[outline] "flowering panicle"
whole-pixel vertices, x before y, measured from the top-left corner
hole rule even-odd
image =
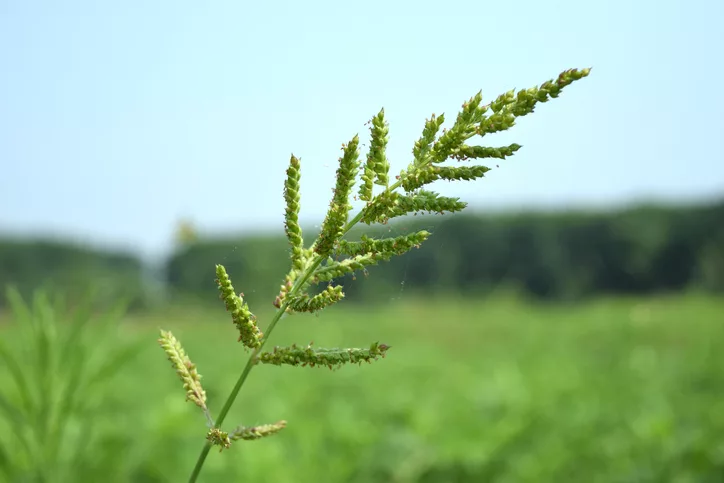
[[[161,330],[158,341],[182,382],[183,386],[186,391],[186,400],[191,401],[207,413],[206,398],[206,394],[201,384],[201,376],[198,372],[195,365],[191,362],[180,343],[171,332]]]
[[[309,292],[310,285],[327,282],[403,254],[427,240],[431,233],[425,231],[389,238],[373,239],[363,235],[358,242],[342,239],[356,223],[386,223],[393,218],[417,212],[441,213],[462,211],[468,204],[455,197],[446,197],[423,188],[438,180],[472,180],[484,177],[490,168],[482,165],[464,166],[443,166],[446,161],[491,158],[503,159],[516,153],[522,147],[516,143],[500,147],[487,147],[468,144],[468,139],[510,129],[518,117],[532,113],[537,104],[559,96],[564,87],[590,74],[590,69],[570,69],[536,87],[518,91],[510,90],[484,106],[481,91],[465,102],[450,129],[444,129],[445,116],[433,114],[425,123],[422,133],[412,149],[413,160],[390,185],[387,151],[389,128],[383,108],[370,121],[370,148],[361,175],[361,185],[357,195],[365,202],[364,208],[350,221],[351,196],[360,166],[358,135],[342,148],[333,195],[318,238],[309,248],[305,248],[299,220],[300,202],[300,159],[291,155],[284,186],[285,212],[285,231],[290,247],[291,269],[284,279],[274,303],[277,310],[267,329],[270,334],[285,313],[316,312],[342,300],[345,295],[341,286],[330,285],[313,297]],[[253,366],[264,364],[338,368],[345,364],[371,362],[386,356],[389,346],[375,342],[367,348],[313,348],[311,344],[305,346],[275,347],[272,351],[262,352],[262,348],[269,335],[261,332],[242,295],[237,295],[224,267],[216,265],[218,288],[240,334],[239,339],[252,352],[215,424],[206,409],[206,395],[200,383],[200,376],[176,339],[168,332],[161,331],[160,343],[183,383],[187,398],[203,409],[211,428],[207,433],[207,441],[189,481],[195,481],[211,447],[229,448],[233,441],[258,439],[278,432],[286,426],[286,421],[249,427],[241,426],[228,433],[220,428]],[[374,195],[375,184],[382,187],[379,194]]]
[[[248,305],[244,302],[241,295],[237,296],[229,277],[225,269],[222,265],[216,265],[217,283],[220,293],[220,297],[225,303],[226,309],[231,312],[233,321],[240,333],[239,340],[248,348],[253,349],[260,346],[263,335],[256,322],[256,316],[250,312]]]
[[[389,346],[375,342],[367,349],[352,348],[344,349],[335,348],[325,349],[314,349],[311,344],[304,348],[293,345],[289,347],[275,347],[272,352],[262,352],[257,358],[257,363],[278,365],[307,366],[313,367],[318,366],[325,366],[331,369],[350,363],[354,363],[371,362],[385,356]]]
[[[344,154],[340,159],[340,165],[337,171],[337,178],[332,201],[327,215],[323,223],[321,232],[314,246],[315,252],[322,258],[326,257],[331,251],[334,245],[343,235],[343,228],[347,221],[349,212],[351,208],[350,197],[359,163],[359,153],[358,149],[359,139],[356,135],[349,143],[343,147]]]

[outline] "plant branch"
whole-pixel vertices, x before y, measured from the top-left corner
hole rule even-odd
[[[349,199],[358,166],[358,135],[343,146],[344,154],[341,158],[334,195],[320,234],[309,250],[304,250],[298,219],[299,203],[299,160],[292,155],[285,190],[287,205],[285,228],[292,248],[292,268],[274,304],[277,309],[264,335],[257,328],[255,318],[241,298],[237,297],[223,267],[217,266],[219,286],[241,334],[240,339],[252,352],[228,397],[212,429],[224,437],[228,448],[228,435],[220,429],[272,332],[286,312],[323,307],[324,303],[302,306],[296,296],[305,292],[310,280],[315,283],[336,277],[339,271],[350,271],[405,252],[388,248],[355,256],[367,258],[332,262],[318,270],[348,232],[359,223],[386,223],[391,218],[414,212],[453,212],[462,210],[466,205],[457,198],[446,198],[421,188],[437,179],[470,180],[482,177],[489,169],[483,165],[466,168],[440,167],[436,165],[449,159],[504,158],[513,154],[520,146],[515,144],[502,148],[488,148],[464,144],[471,137],[507,130],[515,124],[515,119],[533,112],[535,105],[557,97],[565,86],[589,74],[590,69],[571,69],[560,74],[557,79],[547,81],[540,86],[515,93],[511,90],[487,105],[481,106],[482,94],[478,94],[464,104],[453,126],[436,138],[445,117],[433,115],[426,123],[423,135],[412,150],[415,158],[406,171],[402,171],[394,184],[388,186],[389,163],[385,154],[388,130],[383,109],[372,121],[372,148],[362,176],[364,184],[360,190],[360,199],[368,202],[351,220],[346,221],[351,207]],[[188,482],[195,483],[214,442],[210,433]],[[375,197],[372,192],[372,184],[384,186],[384,190]],[[402,186],[407,195],[393,192]],[[376,346],[372,345],[367,356],[372,356]],[[343,294],[338,299],[325,299],[328,305],[338,300]],[[406,239],[409,245],[420,245]],[[380,345],[382,352],[388,347]],[[416,234],[426,237],[425,232]]]

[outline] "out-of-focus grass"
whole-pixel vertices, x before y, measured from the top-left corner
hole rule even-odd
[[[261,441],[237,443],[231,450],[210,455],[200,481],[329,482],[582,481],[724,481],[724,300],[693,296],[650,299],[608,299],[576,305],[528,305],[511,300],[407,299],[384,307],[344,304],[327,310],[320,316],[292,316],[281,321],[268,347],[296,342],[327,346],[366,346],[375,339],[392,346],[386,359],[364,367],[348,366],[338,370],[260,366],[255,368],[227,420],[229,424],[252,424],[287,419],[288,427],[278,435]],[[184,481],[203,443],[204,418],[195,406],[183,402],[184,392],[156,342],[158,326],[174,331],[200,369],[213,413],[217,414],[247,357],[222,306],[208,309],[182,307],[161,314],[138,316],[127,319],[126,330],[148,333],[148,348],[118,376],[116,387],[105,403],[108,416],[102,429],[115,436],[110,444],[94,448],[88,458],[120,458],[125,472],[116,471],[118,481]],[[257,312],[263,327],[268,314]],[[5,329],[0,336],[13,337]]]

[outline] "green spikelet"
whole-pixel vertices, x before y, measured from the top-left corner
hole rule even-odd
[[[391,255],[382,253],[368,253],[360,255],[340,261],[335,261],[329,262],[314,272],[313,279],[314,283],[329,281],[342,276],[348,273],[353,273],[358,270],[363,270],[368,266],[376,265],[383,260],[388,260]]]
[[[538,102],[546,102],[551,98],[558,98],[563,88],[569,85],[573,82],[589,75],[591,68],[584,69],[572,69],[562,72],[557,79],[544,82],[541,86],[520,90],[516,96],[513,89],[500,96],[489,105],[494,114],[482,120],[476,128],[476,134],[482,136],[486,134],[507,130],[515,124],[515,118],[524,116],[533,112]]]
[[[368,158],[368,163],[363,167],[363,171],[361,177],[362,182],[360,186],[359,193],[359,198],[364,201],[371,201],[373,193],[373,188],[375,177],[375,173],[372,165],[370,164]]]
[[[443,114],[436,118],[435,114],[432,114],[431,118],[426,121],[421,138],[416,142],[412,150],[414,158],[413,165],[423,164],[427,164],[428,155],[432,149],[433,143],[445,119]]]
[[[287,178],[285,182],[284,197],[286,202],[285,219],[285,231],[291,247],[291,256],[293,268],[297,270],[302,270],[304,266],[303,253],[304,253],[302,231],[299,225],[298,217],[300,209],[300,188],[299,184],[300,180],[300,160],[293,155],[291,155],[290,164],[287,170]]]
[[[487,106],[480,106],[482,99],[482,93],[480,91],[467,102],[463,104],[462,109],[458,115],[452,128],[444,132],[434,144],[431,155],[431,162],[436,163],[444,162],[448,157],[468,139],[476,134],[476,124],[482,121],[487,110]]]
[[[239,332],[239,340],[248,348],[253,349],[260,346],[263,335],[256,322],[256,316],[250,312],[248,305],[244,302],[241,296],[237,296],[229,277],[225,269],[222,265],[216,265],[217,283],[222,299],[225,303],[227,311],[231,312],[232,319]]]
[[[176,372],[181,380],[186,391],[186,400],[191,401],[206,412],[206,394],[201,384],[201,375],[197,372],[196,367],[187,356],[179,341],[175,338],[171,332],[161,330],[158,342],[163,349]]]
[[[389,162],[386,156],[386,149],[389,138],[388,136],[389,128],[384,118],[384,108],[380,112],[369,121],[371,137],[370,148],[362,175],[362,184],[359,191],[359,198],[365,201],[371,201],[373,192],[373,184],[377,184],[385,187],[389,187]]]
[[[422,212],[437,213],[441,214],[446,213],[452,213],[461,211],[467,206],[467,202],[462,202],[456,197],[445,197],[431,191],[422,190],[418,190],[413,196],[401,196],[397,204],[396,209],[391,217],[402,216],[409,213],[417,213]]]
[[[382,254],[391,256],[403,254],[415,247],[419,247],[431,234],[427,231],[423,230],[416,233],[398,236],[398,237],[382,239],[372,239],[363,234],[361,241],[357,242],[351,242],[343,239],[340,243],[340,252],[346,255],[353,257],[369,254]]]
[[[400,198],[402,195],[395,191],[385,191],[374,198],[374,200],[366,206],[361,219],[361,222],[368,224],[377,223],[386,223],[388,219],[392,217],[395,211]]]
[[[290,310],[297,312],[317,312],[333,304],[338,302],[344,298],[343,287],[341,286],[328,286],[325,290],[311,298],[306,294],[303,295],[295,299],[290,305]]]
[[[368,207],[361,219],[363,223],[369,224],[376,223],[386,224],[390,219],[408,214],[425,212],[434,213],[452,213],[461,211],[467,206],[467,202],[461,202],[458,198],[444,197],[434,192],[420,189],[407,196],[393,192],[386,196],[378,196]]]
[[[356,135],[349,143],[343,147],[344,153],[340,160],[340,165],[337,171],[336,184],[332,201],[317,242],[314,247],[314,251],[320,256],[324,258],[330,253],[334,245],[343,235],[342,230],[347,221],[351,205],[349,200],[351,191],[354,185],[356,173],[359,165],[359,153],[358,149],[359,139]]]
[[[292,288],[298,272],[292,270],[289,274],[286,275],[284,284],[280,285],[280,291],[273,303],[274,307],[280,308],[286,297],[289,292]]]
[[[491,169],[485,166],[457,167],[424,166],[417,169],[414,175],[409,175],[402,181],[402,185],[405,190],[410,192],[437,180],[442,179],[451,181],[458,180],[474,180],[482,177]]]
[[[240,426],[233,431],[230,436],[231,440],[235,441],[240,440],[255,440],[275,434],[279,432],[286,427],[287,421],[282,420],[275,423],[248,427]]]
[[[257,363],[278,365],[307,366],[311,367],[324,366],[331,368],[340,367],[345,364],[354,363],[371,362],[385,356],[389,346],[375,342],[367,349],[350,348],[346,349],[314,349],[311,344],[304,348],[294,345],[282,348],[276,346],[273,351],[261,353],[257,359]]]
[[[368,164],[372,164],[376,177],[376,184],[386,187],[389,185],[389,170],[390,166],[386,154],[386,149],[389,139],[389,127],[384,118],[384,109],[381,109],[377,116],[373,117],[371,123],[371,142],[370,151],[368,155]]]
[[[228,433],[218,428],[212,428],[207,432],[206,439],[214,446],[219,446],[219,451],[230,448],[231,444],[231,439]]]
[[[462,145],[451,153],[450,157],[461,161],[469,159],[492,158],[504,159],[508,156],[512,156],[516,152],[522,147],[521,145],[514,143],[508,146],[498,147],[471,146],[467,145]]]

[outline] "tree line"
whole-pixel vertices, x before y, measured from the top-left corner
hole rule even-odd
[[[475,214],[412,217],[376,229],[377,237],[389,237],[424,228],[434,234],[421,248],[368,270],[373,279],[365,283],[363,272],[334,282],[344,285],[349,300],[364,302],[383,299],[401,290],[430,294],[450,291],[480,297],[505,287],[542,300],[574,300],[600,294],[647,294],[686,290],[724,293],[724,200],[692,206],[640,206],[616,211],[528,213],[487,215]],[[116,253],[54,241],[32,240],[0,240],[0,286],[11,283],[26,293],[38,285],[77,294],[91,286],[101,291],[108,300],[123,296],[139,309],[152,303],[159,283],[171,297],[191,297],[210,300],[217,295],[213,271],[216,263],[224,263],[239,291],[244,291],[249,303],[271,303],[289,266],[287,242],[281,231],[278,235],[216,238],[185,237],[156,272],[131,253]]]

